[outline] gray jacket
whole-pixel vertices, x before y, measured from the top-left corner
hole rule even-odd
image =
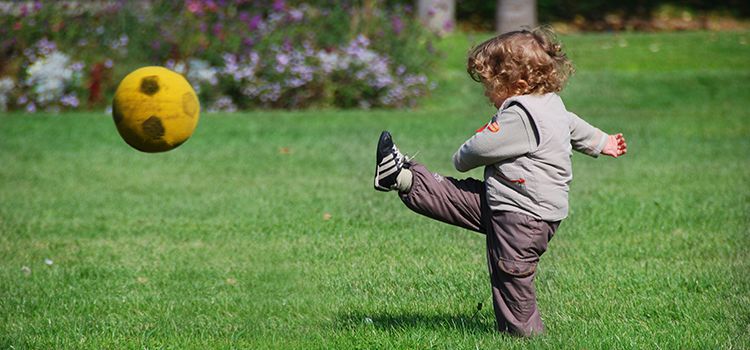
[[[507,99],[490,122],[462,145],[452,158],[457,170],[463,172],[481,166],[486,166],[484,173],[488,203],[492,210],[519,212],[547,221],[560,221],[568,215],[568,197],[569,185],[572,179],[572,149],[594,157],[598,156],[608,140],[608,135],[567,110],[558,94],[550,93],[542,95],[523,95]]]

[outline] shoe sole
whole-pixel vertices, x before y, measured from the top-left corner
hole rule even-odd
[[[379,172],[380,164],[376,163],[375,175],[374,180],[374,188],[379,191],[386,192],[387,192],[391,191],[391,189],[380,186],[378,180],[380,176],[380,170]],[[380,142],[382,138],[382,134],[381,132],[381,137],[379,140],[376,151],[376,159],[378,158],[379,152],[381,148],[380,146],[381,146]]]

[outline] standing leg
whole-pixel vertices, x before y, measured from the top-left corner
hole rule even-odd
[[[536,269],[540,257],[546,250],[548,244],[560,222],[551,223],[518,213],[508,212],[494,212],[492,218],[492,230],[487,236],[487,243],[488,263],[492,288],[494,310],[499,330],[522,336],[530,336],[544,332],[544,326],[537,305],[534,284]]]

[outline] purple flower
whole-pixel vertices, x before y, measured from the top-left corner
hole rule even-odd
[[[76,95],[74,94],[66,94],[68,95],[63,95],[60,100],[60,103],[64,106],[75,108],[79,106],[79,101]]]
[[[452,20],[449,19],[445,21],[443,25],[443,29],[446,31],[452,31],[454,27],[454,24]]]
[[[392,16],[391,21],[392,28],[395,34],[400,34],[404,28],[404,25],[402,20],[401,17],[397,16],[393,15],[395,16]]]
[[[85,65],[81,62],[80,61],[76,62],[71,65],[71,69],[78,72],[79,71],[83,70],[84,66]]]
[[[273,5],[272,7],[274,11],[279,12],[283,11],[285,6],[285,4],[284,0],[274,0]]]
[[[129,38],[126,34],[122,34],[119,39],[119,42],[120,46],[127,46],[128,42],[129,42]]]
[[[303,19],[304,15],[305,14],[301,11],[297,9],[293,9],[289,11],[289,16],[291,20],[291,21],[296,22],[300,21]]]
[[[248,29],[252,31],[255,30],[257,30],[262,22],[262,17],[259,15],[254,15],[248,24]]]
[[[113,49],[118,49],[126,47],[128,45],[129,39],[127,35],[126,34],[122,34],[117,40],[111,43],[110,47]]]
[[[28,97],[26,95],[22,95],[18,98],[17,102],[18,104],[23,105],[27,103],[28,101]]]
[[[280,73],[284,71],[285,67],[289,64],[289,60],[290,60],[289,56],[283,53],[280,53],[276,55],[276,59],[277,63],[276,71]]]
[[[223,25],[220,23],[215,23],[212,29],[213,35],[217,37],[221,36],[223,28]]]
[[[243,11],[239,13],[238,18],[241,21],[246,23],[249,22],[250,18],[251,18],[248,12],[244,11]]]
[[[26,106],[26,111],[30,113],[32,113],[36,112],[37,109],[35,104],[32,102]]]
[[[43,56],[46,56],[57,50],[56,44],[54,42],[50,41],[46,38],[43,38],[37,42],[37,46],[39,51]]]
[[[365,35],[361,34],[360,33],[354,41],[353,44],[357,46],[362,48],[366,48],[369,47],[370,42],[368,38]]]

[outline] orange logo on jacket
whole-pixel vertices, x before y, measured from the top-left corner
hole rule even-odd
[[[496,121],[493,121],[489,123],[476,130],[477,133],[484,131],[486,129],[494,133],[498,132],[500,130],[500,126],[499,125]]]

